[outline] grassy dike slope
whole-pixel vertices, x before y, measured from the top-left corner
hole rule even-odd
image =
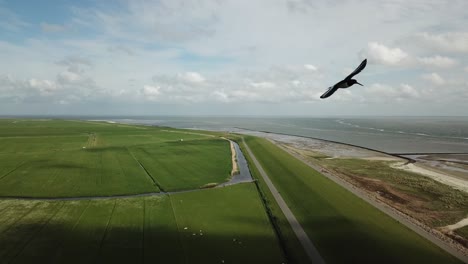
[[[318,249],[324,259],[329,263],[455,263],[459,263],[458,260],[367,203],[331,181],[267,140],[253,137],[246,137],[247,143],[311,239]]]

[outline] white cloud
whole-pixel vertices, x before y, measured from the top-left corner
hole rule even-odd
[[[464,68],[464,71],[468,73],[468,66]]]
[[[422,75],[422,77],[423,79],[428,81],[435,85],[444,85],[446,82],[439,74],[435,73],[429,73],[431,74],[426,74]]]
[[[304,68],[311,71],[316,71],[319,69],[315,66],[310,64],[306,64],[305,63]]]
[[[229,95],[223,91],[221,91],[217,90],[213,92],[212,95],[215,99],[216,101],[225,102],[229,102],[230,100]]]
[[[142,90],[143,95],[148,99],[153,101],[158,99],[161,93],[160,89],[161,89],[160,87],[148,85],[144,85],[143,89]]]
[[[82,80],[84,78],[79,74],[75,73],[75,72],[66,71],[58,74],[57,79],[58,82],[62,84],[76,83]]]
[[[0,98],[8,98],[12,99],[16,101],[31,100],[35,100],[37,101],[41,99],[41,97],[48,97],[53,96],[60,92],[61,87],[55,82],[50,80],[37,78],[32,78],[28,80],[20,79],[8,75],[6,76],[0,76]]]
[[[158,87],[155,93],[157,100],[166,102],[177,103],[204,102],[219,102],[228,103],[241,102],[264,103],[301,102],[306,102],[317,100],[326,86],[320,84],[321,77],[314,74],[310,74],[309,70],[304,69],[303,65],[299,65],[295,67],[291,66],[278,67],[278,66],[263,71],[233,72],[228,75],[222,74],[213,76],[209,79],[206,79],[202,82],[188,82],[186,78],[183,78],[187,73],[181,73],[173,75],[157,75],[153,77],[153,84],[146,88],[146,92],[142,91],[141,95],[148,95],[154,90],[150,87]],[[141,99],[154,100],[154,98],[147,97]]]
[[[87,67],[92,66],[92,62],[88,59],[83,57],[73,56],[67,56],[67,57],[59,61],[57,61],[57,65],[63,66],[67,67],[69,71],[75,72],[79,72],[83,71],[83,67]]]
[[[415,88],[408,84],[401,84],[398,86],[393,86],[377,83],[375,83],[365,89],[365,90],[368,95],[365,100],[374,101],[382,101],[389,102],[405,100],[414,99],[420,97],[420,94]]]
[[[65,26],[57,24],[42,22],[40,25],[41,29],[43,32],[52,33],[61,32],[65,30],[66,29]]]
[[[263,82],[254,82],[250,83],[250,85],[256,88],[265,89],[271,89],[276,87],[275,83],[269,82],[265,82],[265,81]]]
[[[402,93],[409,96],[410,97],[416,98],[419,97],[419,92],[413,87],[408,84],[401,84],[400,87]]]
[[[19,15],[0,13],[0,29],[6,29],[5,34],[0,34],[0,76],[13,76],[9,84],[0,86],[0,98],[18,98],[26,100],[65,101],[71,105],[77,101],[69,99],[69,95],[79,98],[81,102],[106,101],[109,108],[124,109],[120,103],[143,103],[147,100],[173,103],[175,110],[178,104],[191,105],[192,109],[198,109],[199,105],[190,103],[216,103],[250,103],[253,111],[260,109],[257,103],[273,103],[272,109],[281,113],[287,104],[298,105],[318,100],[321,104],[310,104],[309,113],[340,113],[336,110],[321,108],[328,104],[318,98],[334,81],[351,73],[359,63],[355,54],[369,57],[369,64],[360,77],[365,85],[375,82],[393,84],[385,86],[393,96],[404,95],[403,100],[424,96],[438,96],[442,93],[452,94],[449,98],[455,102],[460,102],[456,89],[466,91],[467,56],[455,52],[466,52],[465,46],[467,1],[429,0],[356,1],[352,0],[326,1],[295,0],[281,1],[246,1],[226,0],[220,1],[202,0],[190,2],[182,0],[165,0],[157,1],[133,0],[114,5],[81,5],[82,9],[74,8],[72,17],[63,17],[61,24],[43,23],[30,28],[51,32],[73,29],[73,34],[57,34],[49,38],[42,32],[26,30],[28,26]],[[350,100],[349,109],[353,108],[367,88],[357,87],[335,93],[331,100]],[[432,95],[426,92],[443,82],[448,86]],[[439,72],[438,78],[429,74],[425,83],[420,70]],[[29,84],[32,79],[36,80],[35,89]],[[416,89],[412,85],[420,82],[424,84]],[[425,32],[416,37],[414,32]],[[117,100],[120,104],[112,105],[113,100]],[[413,36],[410,42],[406,36]],[[14,33],[15,39],[8,38]]]
[[[422,42],[436,49],[443,51],[449,52],[453,52],[468,53],[468,32],[451,32],[439,34],[435,34],[424,32],[417,35]]]
[[[29,84],[32,88],[36,89],[41,92],[40,93],[45,95],[53,93],[58,87],[56,83],[52,81],[48,80],[42,80],[33,78],[29,80]]]
[[[200,73],[194,72],[187,72],[179,76],[183,79],[188,82],[193,83],[201,83],[205,81],[206,80]]]
[[[360,53],[361,57],[367,57],[370,63],[375,63],[394,66],[395,65],[400,65],[407,57],[408,59],[408,54],[399,48],[390,48],[384,45],[377,42],[369,42],[367,48]]]
[[[426,57],[421,57],[417,59],[419,63],[425,66],[437,67],[442,68],[448,68],[453,67],[457,65],[457,61],[451,58],[445,56],[435,55],[436,56]]]

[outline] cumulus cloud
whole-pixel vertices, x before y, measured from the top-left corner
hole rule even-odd
[[[148,98],[150,100],[157,100],[160,94],[161,94],[160,89],[160,87],[148,85],[144,85],[142,92],[144,96]]]
[[[457,61],[454,59],[445,56],[435,55],[436,56],[426,57],[421,57],[417,59],[420,64],[426,66],[442,68],[449,68],[453,67],[457,65]]]
[[[435,85],[444,85],[446,82],[439,74],[435,73],[429,73],[431,74],[426,74],[422,75],[422,77],[423,79],[428,81]]]
[[[194,72],[186,72],[186,73],[179,75],[182,79],[188,82],[193,83],[201,83],[205,81],[206,80],[200,73]]]
[[[416,98],[420,96],[419,92],[413,87],[408,84],[401,84],[400,87],[401,92],[405,95],[409,96],[411,98]]]
[[[365,89],[365,90],[368,95],[367,100],[384,101],[399,101],[403,100],[414,99],[420,97],[420,94],[415,88],[408,84],[403,83],[397,86],[392,86],[384,84],[379,83],[375,83]]]
[[[321,101],[308,109],[321,113],[328,101],[318,100],[319,96],[338,78],[348,75],[357,66],[356,53],[369,58],[369,64],[379,64],[383,66],[369,65],[359,77],[367,84],[378,81],[376,91],[388,89],[393,96],[416,100],[438,85],[446,84],[442,92],[455,94],[449,99],[460,102],[458,91],[466,91],[467,65],[464,24],[468,2],[441,0],[354,1],[350,0],[330,1],[291,0],[283,1],[221,1],[201,0],[188,3],[183,0],[167,0],[155,1],[123,1],[114,6],[89,4],[72,9],[72,15],[63,17],[63,25],[43,22],[38,29],[47,32],[58,32],[72,28],[76,34],[56,34],[50,39],[28,30],[19,15],[0,13],[0,29],[4,29],[7,34],[0,34],[0,74],[16,76],[0,88],[0,97],[26,98],[71,104],[79,100],[88,101],[97,98],[111,107],[112,101],[139,103],[151,100],[157,105],[164,102],[188,105],[194,101],[193,110],[206,103],[250,103],[255,111],[257,103],[273,103],[272,109],[282,113],[281,105]],[[379,93],[368,94],[365,87],[338,91],[330,100],[351,100],[349,107],[368,98],[379,98]],[[22,31],[13,39],[9,39],[12,30]],[[321,24],[310,35],[310,27]],[[421,76],[422,69],[428,72],[426,77]],[[425,86],[412,87],[421,81]],[[343,24],[350,26],[343,32]],[[378,12],[380,16],[368,16]],[[123,109],[119,104],[112,107]],[[6,5],[0,0],[0,7]]]
[[[271,89],[276,87],[275,83],[269,82],[263,81],[265,82],[254,82],[250,83],[250,85],[256,88],[265,89]]]
[[[57,84],[55,82],[48,80],[43,80],[32,78],[34,79],[30,79],[28,83],[29,83],[30,87],[31,87],[40,91],[40,93],[44,95],[51,94],[58,88]]]
[[[443,51],[452,52],[468,53],[468,32],[450,32],[446,33],[436,34],[425,32],[417,34],[417,37],[425,44],[430,46],[435,49]]]
[[[304,68],[311,71],[317,71],[318,69],[315,65],[307,64],[306,65],[305,63]]]
[[[16,101],[33,100],[38,101],[42,97],[48,97],[52,96],[56,94],[60,91],[61,87],[55,82],[50,80],[37,78],[32,78],[26,80],[3,75],[5,76],[0,76],[0,98],[9,99]]]
[[[364,50],[360,52],[360,56],[368,58],[370,63],[376,63],[380,64],[393,66],[402,64],[407,57],[408,59],[408,54],[399,48],[390,48],[384,45],[377,42],[368,42],[368,47]]]
[[[59,73],[57,77],[58,82],[62,84],[75,83],[76,83],[82,80],[83,78],[81,75],[74,72],[69,71],[66,71]]]
[[[82,95],[88,96],[94,93],[98,92],[98,87],[94,79],[86,73],[93,64],[89,59],[78,57],[69,56],[55,63],[58,65],[65,67],[64,71],[58,73],[56,77],[56,82],[62,87],[73,89],[81,92]]]
[[[67,71],[75,73],[83,73],[88,67],[92,66],[92,62],[88,59],[83,57],[71,56],[69,56],[55,63],[58,65],[67,67]]]
[[[198,102],[220,102],[227,103],[242,102],[265,103],[300,102],[308,102],[318,100],[320,95],[323,91],[324,85],[319,84],[321,81],[321,76],[314,74],[310,74],[310,70],[306,69],[301,65],[296,67],[290,66],[281,67],[277,66],[264,71],[235,72],[229,75],[222,74],[213,76],[209,79],[205,79],[201,74],[193,74],[181,73],[173,75],[155,75],[153,78],[153,84],[146,84],[142,90],[142,95],[150,96],[152,92],[157,101],[181,103]],[[153,98],[145,97],[148,100],[156,100]]]
[[[227,93],[223,90],[216,90],[212,92],[211,95],[216,101],[225,102],[225,103],[230,101],[230,99]]]

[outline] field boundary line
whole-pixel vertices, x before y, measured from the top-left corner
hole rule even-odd
[[[92,201],[90,200],[87,205],[83,210],[78,218],[74,224],[71,230],[72,231],[74,231],[77,225],[78,225],[87,209],[88,209]]]
[[[83,209],[78,218],[75,222],[70,230],[70,232],[73,232],[80,222],[82,218],[86,211],[89,207],[92,202],[90,199],[87,204],[85,208]],[[60,252],[60,250],[64,248],[66,242],[64,243],[60,243],[57,247],[57,248],[56,252]]]
[[[176,215],[172,201],[172,199],[170,195],[168,195],[168,198],[170,202],[171,210],[173,216],[176,224],[176,226],[178,233],[178,240],[182,250],[184,253],[184,255],[185,263],[189,263],[187,253],[186,255],[186,250],[182,241],[182,233],[180,230]]]
[[[98,253],[96,256],[96,258],[99,258],[102,252],[103,245],[105,240],[107,237],[109,225],[113,216],[117,202],[118,201],[114,201],[114,204],[111,213],[107,222],[105,230],[101,240],[99,248]]]
[[[326,170],[326,171],[321,169],[325,169],[319,165],[313,164],[297,154],[293,153],[286,148],[269,139],[268,140],[274,144],[311,168],[316,171],[321,175],[339,185],[385,214],[411,230],[422,237],[426,239],[445,251],[463,262],[468,263],[468,257],[462,252],[453,247],[447,242],[432,234],[414,222],[415,220],[392,207],[372,197],[364,191],[358,188]]]
[[[128,148],[126,148],[128,152],[133,158],[140,166],[143,169],[145,173],[150,179],[154,184],[155,185],[158,187],[160,191],[164,193],[165,192],[161,185],[157,182],[157,181],[149,172],[143,165],[134,155]]]
[[[302,227],[284,200],[281,195],[272,182],[266,173],[243,138],[242,139],[248,153],[252,159],[259,172],[273,196],[289,223],[309,258],[313,263],[325,263],[324,259],[323,259],[315,246],[307,235]]]
[[[7,232],[11,229],[12,226],[16,225],[16,223],[22,219],[27,215],[33,211],[38,205],[40,203],[37,203],[32,207],[20,217],[17,219],[13,221],[14,222],[10,224],[5,230],[0,232],[0,234]]]

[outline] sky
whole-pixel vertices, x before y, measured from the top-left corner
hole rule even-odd
[[[100,1],[44,0],[38,1],[0,0],[0,115],[289,115],[312,116],[345,115],[435,116],[468,115],[468,0],[218,0]],[[363,86],[341,89],[328,99],[318,98],[330,86],[347,76],[365,58],[369,59],[366,69],[355,77]]]

